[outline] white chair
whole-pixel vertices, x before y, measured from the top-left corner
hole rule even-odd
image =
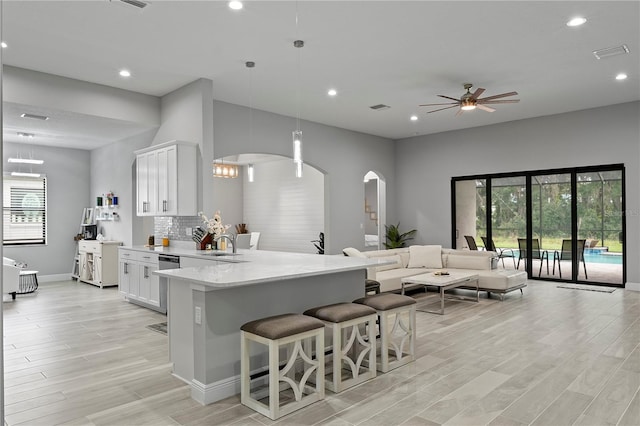
[[[257,250],[258,248],[258,244],[260,236],[260,232],[251,232],[250,235],[251,236],[249,245],[251,250]]]
[[[3,260],[3,292],[6,293],[11,294],[13,300],[15,300],[19,287],[20,279],[20,273],[22,269],[20,267],[16,266],[16,262],[12,259],[4,257]]]
[[[237,234],[236,239],[236,245],[238,249],[250,249],[250,245],[251,235],[249,234]]]

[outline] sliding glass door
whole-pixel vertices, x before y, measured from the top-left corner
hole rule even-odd
[[[623,222],[623,189],[622,170],[585,173],[577,174],[577,208],[578,240],[585,240],[584,261],[580,267],[584,272],[585,276],[580,275],[581,279],[590,282],[623,284],[623,247],[624,243]]]
[[[536,276],[546,278],[558,278],[571,279],[572,275],[571,250],[572,230],[572,218],[571,207],[572,197],[570,173],[533,175],[531,179],[531,207],[532,253],[537,259],[533,261],[536,267],[533,272]]]
[[[452,238],[456,248],[470,248],[467,237],[474,237],[480,249],[490,249],[511,254],[513,258],[500,259],[499,268],[527,270],[531,279],[536,278],[584,283],[624,285],[625,275],[624,258],[624,167],[619,165],[461,177],[451,180],[454,200],[452,220],[455,231]]]
[[[491,209],[488,222],[491,223],[490,231],[484,235],[490,235],[494,247],[499,251],[512,257],[500,259],[500,266],[510,269],[516,268],[518,259],[518,238],[526,237],[526,213],[527,209],[526,202],[527,197],[526,180],[524,176],[507,177],[490,179],[491,192],[490,190]],[[487,238],[487,249],[492,249],[491,241]],[[519,266],[524,269],[524,262]]]

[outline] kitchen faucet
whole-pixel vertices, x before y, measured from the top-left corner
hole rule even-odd
[[[214,241],[217,242],[222,239],[225,238],[232,244],[232,251],[235,255],[237,252],[236,235],[234,234],[222,234],[215,238],[214,237]]]

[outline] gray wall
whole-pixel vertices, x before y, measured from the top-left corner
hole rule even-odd
[[[160,118],[159,111],[159,101],[157,97],[48,74],[4,65],[3,70],[3,101],[19,103],[75,113],[121,120],[126,122],[139,123],[151,127],[157,126]]]
[[[385,178],[389,188],[395,187],[394,144],[391,140],[302,120],[300,127],[303,132],[303,151],[304,161],[325,173],[325,248],[327,254],[339,254],[344,247],[351,246],[364,249],[364,224],[362,218],[364,194],[363,176],[371,169]],[[215,156],[220,157],[245,153],[269,153],[292,158],[292,132],[295,128],[295,118],[283,116],[253,109],[253,139],[247,138],[248,108],[219,101],[214,101],[213,108]],[[387,194],[388,222],[394,222],[395,191],[390,189]],[[214,193],[212,210],[218,205],[224,205],[225,201]]]
[[[455,176],[619,163],[624,163],[626,167],[627,251],[627,281],[634,283],[640,282],[640,265],[638,261],[640,250],[640,195],[639,191],[640,173],[640,101],[605,107],[456,131],[405,139],[397,141],[395,158],[397,175],[395,187],[398,218],[405,229],[419,229],[414,243],[433,243],[451,246],[451,215],[450,180]]]
[[[173,140],[183,140],[198,143],[200,149],[198,154],[201,161],[197,172],[198,180],[198,194],[204,195],[198,201],[199,210],[208,211],[212,210],[211,190],[212,180],[210,171],[213,160],[213,130],[212,107],[213,101],[211,80],[205,79],[199,79],[164,96],[161,100],[161,125],[153,141],[153,145]]]
[[[142,218],[136,216],[136,211],[135,151],[149,146],[156,132],[150,131],[142,134],[119,141],[91,151],[91,189],[89,202],[94,206],[96,197],[109,191],[113,191],[114,195],[119,198],[119,206],[114,209],[119,215],[120,220],[112,222],[104,221],[99,221],[99,230],[107,239],[121,241],[126,245],[141,245],[146,244],[147,235],[153,233],[144,227]]]
[[[38,246],[4,247],[4,256],[27,263],[30,269],[38,270],[40,276],[45,275],[70,274],[72,268],[75,249],[74,237],[79,230],[83,209],[89,205],[90,152],[85,150],[54,148],[35,145],[17,144],[4,142],[3,155],[4,172],[19,171],[19,165],[7,164],[7,158],[22,155],[44,160],[44,165],[33,166],[33,172],[47,174],[47,211],[48,237],[46,246]]]

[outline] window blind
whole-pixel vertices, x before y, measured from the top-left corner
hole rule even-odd
[[[47,228],[46,220],[47,204],[47,188],[46,177],[21,177],[3,176],[3,245],[23,245],[46,244]]]

